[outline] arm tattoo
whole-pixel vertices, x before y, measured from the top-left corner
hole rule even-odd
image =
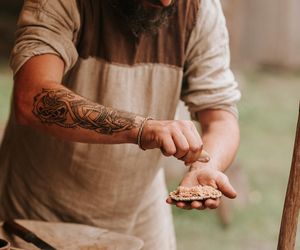
[[[62,89],[54,90],[56,89],[43,89],[42,92],[34,97],[34,101],[33,114],[40,119],[42,123],[53,124],[66,128],[73,128],[80,127],[86,129],[93,130],[99,133],[106,134],[111,134],[134,128],[138,126],[135,122],[136,115],[106,107],[81,98],[70,91]]]

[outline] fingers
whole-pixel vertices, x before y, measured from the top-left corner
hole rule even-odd
[[[186,202],[179,202],[172,200],[169,196],[166,200],[167,203],[171,205],[175,205],[179,208],[189,210],[193,209],[192,208],[190,204]]]
[[[210,155],[206,151],[202,149],[199,159],[197,161],[204,163],[206,163],[210,161]]]
[[[156,121],[152,120],[147,122],[144,127],[143,134],[142,133],[143,148],[146,149],[160,148],[162,152],[165,156],[173,156],[185,162],[185,164],[191,164],[195,162],[200,158],[203,145],[201,138],[193,122],[189,121]]]
[[[220,199],[208,199],[204,201],[194,201],[191,203],[191,207],[194,209],[203,210],[207,208],[211,209],[215,209],[219,207],[220,203]]]
[[[173,141],[172,137],[169,136],[169,137],[164,138],[164,140],[162,140],[161,152],[163,153],[163,155],[167,156],[167,157],[175,155],[177,151],[176,147]]]
[[[204,210],[205,208],[205,206],[203,202],[199,201],[193,201],[192,203],[191,201],[191,206],[193,209]]]
[[[207,199],[205,202],[205,207],[212,209],[216,209],[220,204],[220,199]]]
[[[188,165],[193,163],[197,161],[200,157],[203,146],[202,141],[198,133],[194,127],[193,123],[192,125],[188,125],[191,127],[183,129],[183,133],[188,143],[189,147],[189,149],[187,153],[184,157],[180,158],[183,161]]]
[[[203,145],[200,137],[199,134],[194,125],[191,121],[174,121],[174,124],[172,126],[172,131],[171,131],[173,142],[176,148],[176,153],[173,155],[178,159],[184,161],[186,165],[196,162],[200,157]]]
[[[178,129],[175,133],[172,134],[172,138],[176,147],[176,152],[174,155],[177,159],[181,159],[185,157],[188,153],[190,149],[190,147],[189,143],[187,139],[184,135],[181,130]]]
[[[166,200],[167,203],[171,205],[175,204],[175,203],[169,196]]]
[[[176,206],[179,208],[187,210],[191,210],[192,209],[189,203],[187,202],[176,202]]]
[[[222,173],[221,173],[217,176],[216,181],[218,188],[226,197],[233,199],[237,196],[237,194],[235,190],[232,185],[231,185],[227,176]]]
[[[179,202],[172,200],[169,196],[166,201],[168,204],[172,205],[176,205],[176,207],[187,210],[195,209],[199,210],[203,210],[207,208],[212,209],[216,209],[220,204],[220,199],[208,199],[204,201],[200,201],[184,202],[181,201]]]

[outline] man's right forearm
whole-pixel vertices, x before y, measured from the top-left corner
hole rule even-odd
[[[33,113],[41,122],[49,125],[54,124],[64,128],[82,128],[92,130],[98,133],[109,135],[131,129],[136,127],[136,115],[125,112],[121,112],[112,108],[105,107],[87,100],[78,96],[74,93],[68,90],[61,88],[55,89],[44,89],[39,94],[34,97]]]
[[[29,125],[40,129],[45,130],[54,135],[67,140],[73,141],[93,143],[135,143],[139,127],[144,118],[128,112],[122,111],[101,105],[88,100],[78,95],[64,87],[61,84],[50,82],[39,84],[39,88],[32,88],[25,98],[16,98],[19,102],[16,102],[17,117],[20,122],[25,125]]]
[[[65,87],[61,83],[63,77],[64,67],[64,63],[59,57],[49,54],[33,57],[27,61],[15,76],[14,91],[14,104],[16,119],[20,124],[29,126],[43,130],[59,138],[71,141],[90,143],[136,143],[138,130],[143,118],[135,114],[121,111],[98,104],[78,95]]]
[[[159,148],[165,156],[173,156],[183,161],[187,164],[191,164],[199,159],[202,149],[202,141],[193,123],[189,121],[178,121],[170,120],[162,121],[150,120],[146,122],[145,118],[127,111],[122,111],[93,102],[83,97],[78,95],[65,87],[61,83],[64,72],[64,62],[58,56],[50,54],[36,56],[31,58],[26,62],[15,76],[14,95],[14,104],[16,119],[21,124],[41,129],[59,138],[70,141],[105,144],[133,143],[139,142],[140,147],[147,150]]]

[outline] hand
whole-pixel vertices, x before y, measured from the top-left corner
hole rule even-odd
[[[209,185],[220,190],[224,196],[232,199],[236,197],[236,192],[230,183],[227,176],[221,172],[209,166],[202,167],[197,167],[192,170],[186,174],[181,183],[180,186],[190,187],[198,185]],[[204,201],[180,202],[173,201],[169,196],[166,202],[176,206],[183,209],[195,209],[202,210],[207,208],[214,209],[218,207],[220,203],[220,199],[208,199]]]
[[[143,131],[141,143],[144,149],[150,149],[159,148],[165,156],[173,156],[182,161],[187,165],[191,164],[195,162],[200,158],[203,145],[201,138],[193,122],[189,121],[162,121],[148,120],[145,125]]]

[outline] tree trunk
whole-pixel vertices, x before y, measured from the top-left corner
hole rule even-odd
[[[282,217],[280,233],[279,235],[278,250],[293,250],[295,246],[296,235],[297,231],[298,218],[300,206],[300,114],[298,117],[298,122],[293,156],[288,185],[285,200],[284,208]]]

